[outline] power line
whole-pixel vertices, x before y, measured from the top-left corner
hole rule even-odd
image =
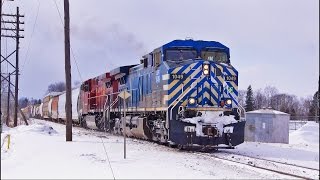
[[[35,27],[37,23],[38,16],[40,7],[40,1],[38,0],[38,4],[36,16],[33,26],[33,28],[30,39],[27,49],[25,57],[24,62],[21,69],[22,69],[21,71],[23,70],[28,59],[29,52],[33,36],[35,31]]]
[[[109,157],[104,144],[102,137],[100,137],[104,148],[104,152],[105,151],[108,162],[113,176],[113,179],[115,180],[114,172],[113,171]]]
[[[77,60],[76,60],[72,46],[70,44],[71,53],[76,66],[76,68],[77,70],[81,81],[83,82],[83,81],[78,65]],[[62,16],[61,14],[58,6],[56,0],[53,0],[58,13],[60,18],[60,21],[63,27],[64,27]]]

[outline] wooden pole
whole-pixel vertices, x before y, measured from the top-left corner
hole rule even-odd
[[[9,80],[8,86],[8,90],[7,97],[8,95],[7,100],[7,115],[6,124],[9,128],[10,114],[10,98],[11,86],[10,88],[11,83],[11,79],[10,76],[11,78],[10,72],[8,76]]]
[[[20,18],[19,11],[19,7],[17,7],[16,22],[16,55],[16,62],[15,83],[15,99],[14,116],[14,127],[18,126],[17,125],[18,103],[18,90],[19,70],[19,35],[20,29],[19,24],[20,26],[19,16]]]
[[[69,0],[64,0],[64,17],[65,25],[64,29],[65,39],[65,68],[66,88],[66,103],[65,107],[66,113],[66,141],[72,141],[72,110],[71,91],[71,73],[70,54],[70,25],[69,6]]]
[[[2,60],[1,53],[2,47],[1,49],[2,40],[1,36],[2,32],[2,22],[1,24],[2,18],[2,5],[3,3],[2,2],[4,1],[0,0],[0,112],[1,128],[1,133],[2,131],[2,123],[3,125],[2,116],[2,75],[1,77],[2,73],[2,62],[1,64]]]
[[[124,159],[126,159],[126,93],[124,93],[124,100],[123,98],[124,104],[124,115],[123,130],[124,144]]]

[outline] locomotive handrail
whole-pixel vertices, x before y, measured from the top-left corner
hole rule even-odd
[[[244,115],[244,118],[246,120],[246,112],[245,109],[240,104],[238,104],[238,107],[240,107],[240,119],[241,119],[241,114],[242,114],[241,112],[242,109]],[[239,108],[238,109],[239,109]]]
[[[104,104],[103,109],[103,114],[104,114],[103,116],[105,119],[106,115],[105,113],[107,109],[109,112],[110,110],[119,100],[118,95],[116,98],[109,106],[110,107],[106,108],[108,100],[109,100],[109,96],[112,95],[118,94],[122,92],[123,91],[117,91],[119,92],[110,93],[105,95],[95,96],[96,97],[101,97],[105,96],[107,97]],[[132,89],[130,90],[126,90],[129,91],[132,93],[134,91],[139,90],[137,89]]]

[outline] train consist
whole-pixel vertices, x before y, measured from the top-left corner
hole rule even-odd
[[[219,42],[211,41],[175,40],[162,46],[143,56],[139,64],[122,66],[83,82],[79,88],[72,89],[72,120],[84,127],[95,128],[119,134],[123,133],[124,122],[127,136],[150,140],[171,145],[176,145],[181,148],[192,147],[200,147],[231,148],[244,142],[244,128],[245,122],[240,116],[242,109],[238,103],[238,71],[231,65],[229,48]],[[44,98],[42,104],[29,108],[30,115],[37,118],[65,121],[65,93],[51,93]],[[126,91],[127,100],[123,100],[124,91]],[[124,117],[124,104],[126,112],[126,117]]]

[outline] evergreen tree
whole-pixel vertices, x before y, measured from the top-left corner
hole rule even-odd
[[[316,119],[318,118],[314,116],[319,116],[319,107],[318,102],[319,104],[318,100],[319,102],[318,96],[319,98],[319,93],[318,91],[314,94],[310,109],[309,110],[309,116],[315,117],[311,119]]]
[[[250,111],[254,110],[254,102],[253,93],[251,85],[249,85],[249,87],[247,89],[246,98],[246,102],[245,100],[246,104],[245,109],[246,111]]]

